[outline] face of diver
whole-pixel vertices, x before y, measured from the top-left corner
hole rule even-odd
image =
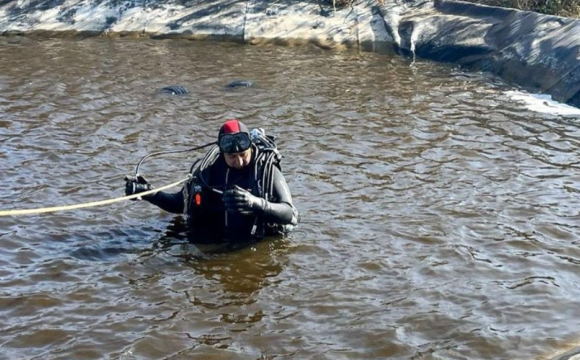
[[[245,150],[247,151],[236,153],[224,153],[224,157],[226,162],[229,167],[239,170],[243,168],[249,164],[251,160],[251,149]]]

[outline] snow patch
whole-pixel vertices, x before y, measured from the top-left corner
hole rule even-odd
[[[507,91],[506,94],[513,100],[523,103],[527,109],[537,112],[557,115],[580,116],[580,109],[553,100],[550,95],[540,94],[534,94],[518,91]]]

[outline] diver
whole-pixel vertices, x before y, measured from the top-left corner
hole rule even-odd
[[[298,213],[292,202],[292,197],[280,166],[281,156],[276,147],[275,138],[266,134],[262,129],[255,129],[250,132],[244,124],[235,118],[225,122],[219,130],[217,143],[204,156],[193,164],[190,178],[178,193],[155,192],[142,198],[166,211],[186,216],[189,237],[192,242],[236,242],[259,240],[266,236],[289,233],[298,222]],[[155,188],[142,176],[138,175],[134,177],[125,177],[125,195],[137,194]]]

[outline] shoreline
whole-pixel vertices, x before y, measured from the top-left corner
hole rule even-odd
[[[40,4],[7,2],[0,6],[0,34],[54,37],[87,37],[175,39],[226,41],[249,44],[272,44],[286,46],[312,44],[322,48],[335,50],[352,49],[369,52],[390,53],[440,62],[454,63],[469,71],[484,71],[499,76],[508,83],[530,92],[551,95],[554,100],[580,108],[580,20],[451,0],[390,0],[355,0],[352,6],[334,9],[332,5],[323,5],[317,1],[282,0],[272,3],[265,0],[191,0],[186,5],[178,0],[149,0],[145,2],[132,0],[120,3],[113,0],[97,0],[89,4],[83,0],[67,0]]]

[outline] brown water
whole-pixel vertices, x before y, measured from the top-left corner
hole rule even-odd
[[[303,221],[289,238],[268,240],[253,247],[227,253],[212,252],[186,244],[173,216],[146,203],[125,202],[103,207],[44,215],[0,218],[0,359],[543,359],[567,348],[580,338],[580,156],[580,120],[533,113],[507,98],[502,82],[440,65],[369,53],[338,53],[309,48],[260,47],[180,41],[122,40],[46,40],[0,37],[0,210],[64,205],[123,196],[123,178],[147,152],[186,148],[213,140],[223,119],[234,116],[279,136],[279,145],[285,155],[284,169]],[[163,157],[145,163],[141,169],[157,187],[182,179],[196,154]],[[184,97],[161,95],[155,90],[167,85],[185,85],[192,93]],[[226,91],[224,85],[235,79],[254,80],[257,87]]]

